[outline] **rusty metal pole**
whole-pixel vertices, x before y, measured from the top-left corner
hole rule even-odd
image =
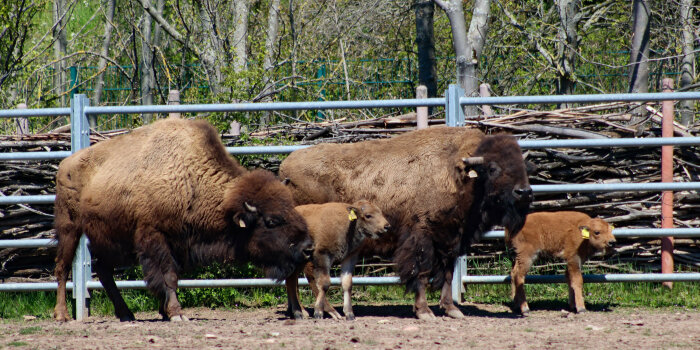
[[[674,268],[673,257],[673,237],[661,237],[661,267],[662,273],[673,273]],[[661,178],[662,182],[673,182],[673,145],[662,146],[661,165]],[[663,116],[662,123],[662,137],[673,137],[674,101],[662,101],[662,112]],[[663,191],[662,196],[662,228],[673,228],[673,191]],[[663,92],[673,92],[673,80],[669,78],[665,78],[662,83],[663,85]],[[663,282],[663,286],[671,289],[673,286],[673,282]]]
[[[417,121],[417,129],[424,129],[428,127],[428,107],[426,106],[416,107]],[[416,89],[416,99],[423,99],[428,97],[428,93],[426,85],[419,85]]]

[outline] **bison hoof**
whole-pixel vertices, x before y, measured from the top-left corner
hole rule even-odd
[[[186,322],[190,320],[186,317],[187,316],[182,315],[177,315],[170,318],[171,323],[172,322]]]
[[[323,313],[322,311],[318,312],[320,311],[315,311],[314,314],[314,318],[317,319],[323,319]]]
[[[459,319],[464,318],[464,314],[458,309],[456,307],[454,308],[450,308],[446,310],[446,314],[450,317],[452,318]]]
[[[425,310],[423,311],[419,310],[416,315],[419,320],[422,320],[427,321],[436,319],[436,316],[429,310]]]
[[[135,321],[135,317],[134,317],[133,313],[129,313],[129,314],[121,316],[118,316],[120,322],[126,322]]]
[[[585,313],[587,311],[585,307],[579,307],[581,308],[577,308],[575,309],[576,313]]]
[[[349,321],[354,321],[355,319],[355,317],[353,313],[350,313],[346,314],[346,320]]]
[[[67,312],[54,312],[54,318],[57,320],[55,321],[63,322],[67,322],[72,320],[71,316]]]
[[[305,316],[301,311],[296,311],[292,313],[292,317],[296,320],[301,320],[305,318]],[[306,316],[307,318],[308,316],[308,315]]]

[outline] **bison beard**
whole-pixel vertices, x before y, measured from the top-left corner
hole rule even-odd
[[[115,267],[137,261],[142,265],[147,286],[160,300],[159,310],[164,319],[185,320],[176,293],[179,273],[192,267],[214,261],[227,263],[251,261],[264,269],[268,276],[281,281],[310,256],[312,244],[304,220],[294,208],[290,191],[270,172],[261,170],[248,171],[227,154],[214,128],[206,122],[177,119],[167,119],[135,130],[131,133],[101,142],[78,152],[61,162],[57,176],[55,215],[56,238],[58,242],[55,273],[58,284],[57,300],[54,315],[58,321],[70,320],[66,304],[66,283],[80,235],[84,232],[90,241],[90,250],[95,260],[95,271],[114,306],[116,316],[123,321],[135,319],[116,287],[113,275]]]

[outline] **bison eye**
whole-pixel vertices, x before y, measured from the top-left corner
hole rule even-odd
[[[365,215],[366,220],[367,219],[371,219],[373,216],[370,214],[366,214],[368,215]]]
[[[595,236],[596,235],[599,235],[600,233],[600,231],[594,231]]]
[[[284,224],[284,220],[282,218],[276,217],[268,217],[264,218],[264,223],[267,228],[273,228],[281,225]]]

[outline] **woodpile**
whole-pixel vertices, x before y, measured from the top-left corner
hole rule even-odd
[[[551,111],[515,110],[486,119],[468,120],[466,125],[478,128],[488,133],[509,132],[522,139],[619,138],[644,137],[660,137],[661,114],[651,105],[644,106],[650,114],[639,125],[630,125],[631,111],[638,105],[623,103],[604,104]],[[527,160],[537,167],[530,177],[533,184],[659,182],[660,178],[660,147],[641,147],[637,148],[536,149],[527,151]],[[643,228],[660,227],[660,192],[612,192],[594,193],[537,194],[533,211],[554,210],[577,210],[601,217],[621,228]],[[387,137],[415,129],[415,113],[360,120],[353,117],[315,123],[296,122],[263,128],[249,134],[250,138],[263,140],[290,139],[299,144],[313,144],[325,142],[352,142]],[[58,161],[0,161],[0,195],[52,194]],[[52,205],[12,205],[0,207],[0,239],[52,238]],[[50,278],[54,254],[53,249],[12,249],[0,249],[0,279],[7,281]],[[627,272],[659,269],[660,243],[659,239],[620,239],[621,246],[613,256],[605,260],[594,260],[589,263],[613,271]],[[64,133],[18,136],[1,136],[0,152],[56,151],[70,149],[70,135]],[[700,194],[696,191],[675,192],[674,224],[677,228],[700,227]],[[700,181],[700,146],[674,148],[674,182]],[[700,237],[675,240],[675,262],[685,270],[700,271]],[[497,257],[508,255],[502,240],[482,242],[476,246],[470,258],[487,268]],[[276,172],[283,156],[243,156],[242,163],[249,167],[262,167]],[[677,124],[673,126],[675,136],[700,136],[700,123],[687,128]],[[125,132],[121,130],[91,135],[94,142]],[[224,135],[223,140],[229,146],[244,145],[238,137]],[[443,114],[436,114],[430,120],[431,126],[444,124]],[[381,264],[368,266],[366,270],[385,269]]]

